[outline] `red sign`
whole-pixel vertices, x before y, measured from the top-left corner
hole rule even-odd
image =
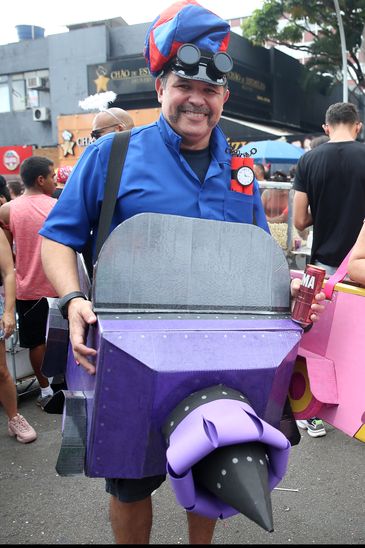
[[[14,146],[0,147],[0,174],[5,175],[12,175],[19,174],[20,168],[21,163],[27,158],[33,155],[33,148],[30,144],[29,146]]]

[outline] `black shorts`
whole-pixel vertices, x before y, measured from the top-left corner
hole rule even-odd
[[[49,307],[47,299],[44,297],[38,300],[16,300],[16,309],[18,316],[19,338],[19,345],[22,347],[31,349],[46,343],[46,333]]]
[[[106,492],[116,497],[120,502],[135,502],[143,500],[152,494],[166,479],[166,475],[159,475],[137,479],[106,478]]]

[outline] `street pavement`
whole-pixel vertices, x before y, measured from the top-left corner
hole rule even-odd
[[[38,439],[31,444],[23,445],[8,436],[4,410],[0,407],[0,544],[114,544],[108,517],[108,496],[105,492],[103,479],[88,478],[84,476],[61,477],[54,470],[61,442],[61,416],[47,414],[36,406],[37,391],[19,396],[19,412],[25,416],[38,432]],[[292,448],[287,474],[279,486],[272,493],[274,532],[268,533],[241,514],[217,523],[214,544],[365,544],[365,445],[328,425],[327,437],[312,439],[303,430],[301,444]],[[154,521],[151,544],[187,544],[185,512],[177,503],[167,480],[153,497]]]

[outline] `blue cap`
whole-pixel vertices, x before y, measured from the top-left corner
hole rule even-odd
[[[220,85],[225,83],[225,75],[232,67],[232,60],[226,52],[229,43],[230,33],[230,27],[228,23],[217,15],[198,4],[195,0],[182,0],[173,4],[159,15],[153,22],[147,32],[145,40],[144,55],[151,73],[155,77],[159,76],[165,70],[171,70],[181,77],[207,81]],[[197,51],[195,61],[193,50],[182,46],[192,46]]]

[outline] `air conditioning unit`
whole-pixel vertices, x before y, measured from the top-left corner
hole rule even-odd
[[[27,78],[27,85],[28,89],[39,90],[44,90],[49,88],[48,83],[48,79],[46,78],[35,76],[37,77],[31,77]]]
[[[50,112],[49,108],[45,107],[37,107],[33,108],[33,121],[42,122],[50,120]]]

